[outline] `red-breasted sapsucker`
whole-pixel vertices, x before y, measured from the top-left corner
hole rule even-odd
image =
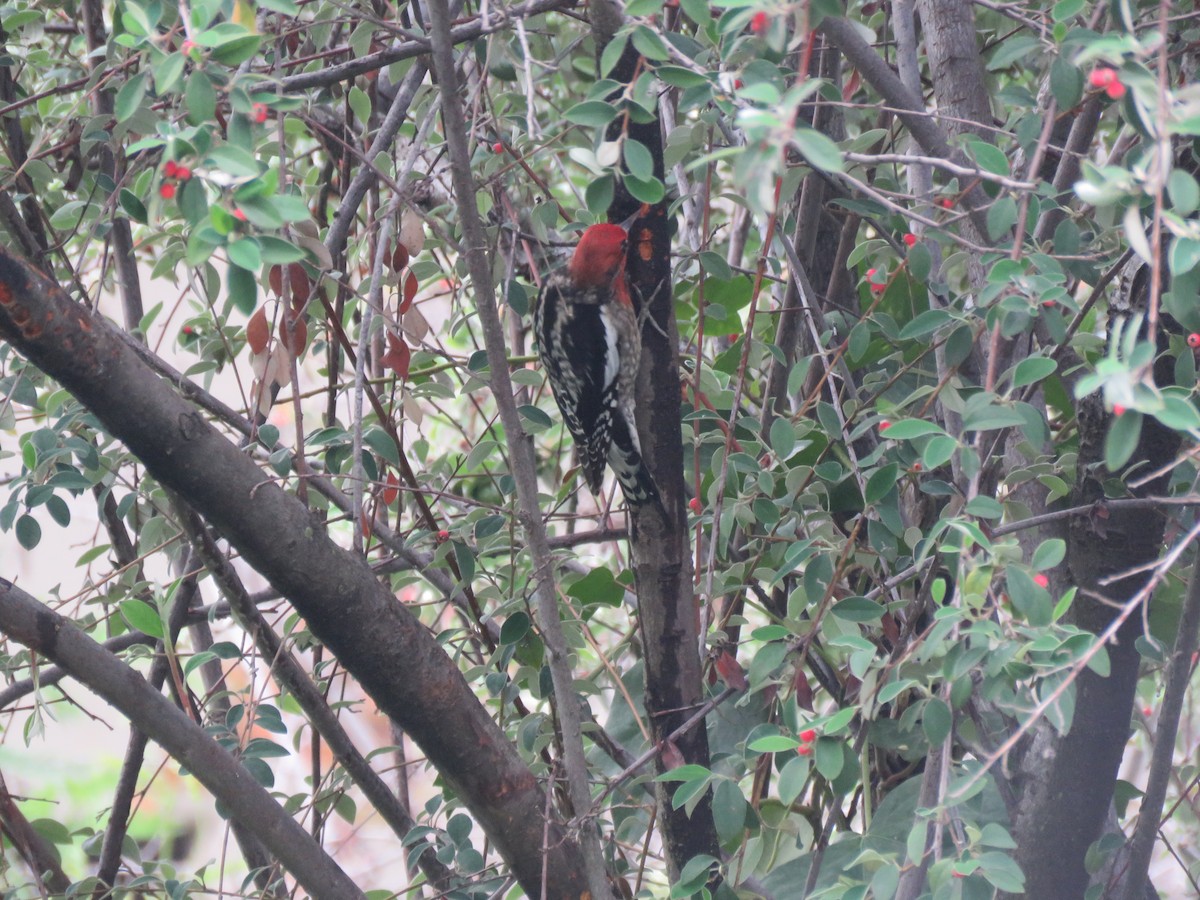
[[[611,466],[629,504],[655,503],[662,510],[658,489],[642,458],[634,415],[634,390],[638,372],[641,341],[639,320],[631,299],[625,271],[628,234],[620,224],[596,224],[584,231],[565,272],[551,275],[543,285],[534,314],[539,355],[567,427],[576,443],[584,476],[593,493],[599,494],[606,462]]]

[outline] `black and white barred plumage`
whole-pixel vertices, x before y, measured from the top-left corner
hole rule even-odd
[[[596,225],[584,232],[566,273],[553,275],[544,283],[535,312],[535,328],[539,353],[564,421],[577,446],[584,476],[593,493],[600,492],[605,464],[610,465],[630,504],[654,503],[662,507],[657,488],[643,460],[634,417],[634,392],[640,356],[640,330],[624,278],[626,231],[619,225]]]

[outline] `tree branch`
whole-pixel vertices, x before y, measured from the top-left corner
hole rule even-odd
[[[341,869],[250,775],[245,769],[181,711],[173,706],[138,674],[114,658],[66,618],[60,616],[6,580],[0,578],[0,631],[36,652],[50,658],[128,718],[134,726],[149,735],[189,771],[247,827],[255,832],[311,894],[323,897],[363,897],[362,893]]]
[[[421,622],[380,583],[367,563],[334,544],[308,509],[264,473],[165,383],[156,378],[114,327],[72,301],[55,285],[0,246],[0,335],[78,398],[112,434],[122,440],[160,483],[176,492],[209,521],[275,589],[290,600],[314,633],[339,659],[383,711],[401,725],[467,805],[527,889],[535,893],[545,869],[553,894],[566,896],[578,881],[581,864],[577,847],[554,821],[548,824],[550,846],[542,850],[544,795],[531,771],[469,687],[457,667]]]

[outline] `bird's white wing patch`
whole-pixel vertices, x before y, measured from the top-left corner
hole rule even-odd
[[[614,386],[618,378],[620,362],[620,355],[618,351],[619,334],[608,308],[601,308],[600,318],[604,328],[606,349],[604,373],[604,389],[608,390]]]

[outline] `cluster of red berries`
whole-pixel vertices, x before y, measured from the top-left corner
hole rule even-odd
[[[806,729],[798,735],[801,743],[797,749],[798,756],[809,756],[812,752],[812,744],[816,737],[816,732],[812,729]]]
[[[1127,90],[1126,86],[1120,81],[1118,72],[1110,67],[1098,67],[1091,72],[1089,80],[1091,85],[1095,89],[1102,89],[1110,99],[1119,99],[1124,96]]]
[[[160,186],[159,191],[161,198],[169,200],[174,198],[177,192],[176,181],[185,182],[193,176],[190,167],[178,165],[174,160],[169,160],[164,164],[163,173],[166,179]]]

